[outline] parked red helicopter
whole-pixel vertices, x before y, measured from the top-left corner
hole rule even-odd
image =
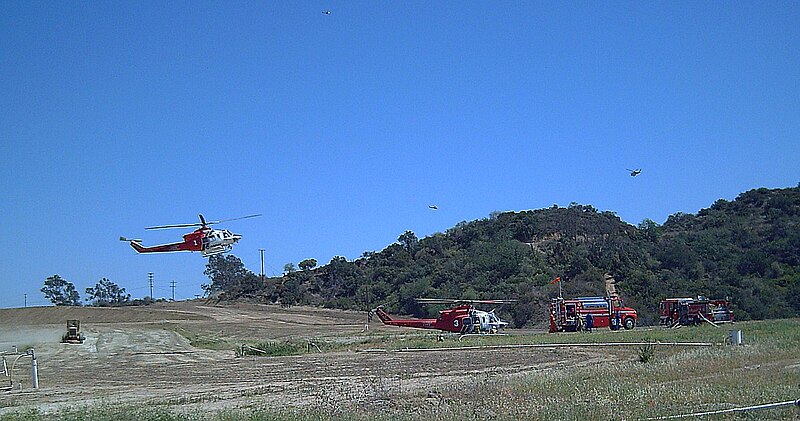
[[[370,312],[370,316],[375,313],[385,325],[430,329],[438,329],[444,331],[463,334],[482,334],[497,333],[499,329],[506,327],[509,323],[501,320],[496,314],[494,310],[488,312],[476,309],[473,304],[510,304],[517,300],[466,300],[418,298],[416,302],[431,304],[455,304],[455,307],[439,311],[438,319],[395,319],[385,312],[380,306]]]
[[[199,214],[200,223],[182,224],[159,226],[144,228],[148,230],[193,227],[200,227],[194,231],[183,236],[184,240],[183,242],[172,243],[148,247],[142,246],[140,239],[129,239],[125,237],[120,237],[121,241],[129,242],[132,247],[139,253],[152,253],[186,251],[199,251],[203,257],[207,257],[222,253],[229,252],[234,244],[240,240],[243,236],[230,232],[229,230],[213,229],[209,226],[219,223],[256,217],[261,216],[261,214],[250,215],[242,217],[216,221],[206,221],[202,214]]]

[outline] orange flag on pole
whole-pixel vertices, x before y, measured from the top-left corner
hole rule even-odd
[[[549,283],[549,284],[553,284],[557,283],[561,281],[561,278],[560,277],[556,277],[555,279],[550,282]]]

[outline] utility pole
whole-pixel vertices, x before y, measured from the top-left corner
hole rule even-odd
[[[24,306],[26,309],[27,305],[27,294],[24,294]]]
[[[152,272],[148,272],[148,281],[149,285],[150,295],[151,300],[153,300],[153,283],[154,273]]]
[[[176,281],[172,280],[171,282],[172,294],[172,300],[174,303],[175,299],[175,293]]]
[[[260,275],[262,284],[264,281],[264,249],[259,249],[261,258],[261,271]]]

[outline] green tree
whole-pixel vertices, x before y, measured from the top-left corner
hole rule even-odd
[[[242,284],[249,284],[252,278],[258,278],[253,273],[245,268],[241,260],[234,255],[230,254],[225,255],[220,254],[209,257],[204,273],[211,280],[211,284],[204,284],[203,289],[209,294],[216,292],[222,292],[231,293],[238,289]]]
[[[317,266],[317,260],[312,258],[308,259],[306,259],[300,262],[299,263],[298,265],[301,270],[306,271],[312,269]]]
[[[80,306],[80,299],[79,294],[72,283],[65,280],[57,274],[47,278],[41,291],[47,299],[57,306]]]
[[[120,306],[130,303],[130,294],[126,294],[125,290],[106,278],[102,278],[95,286],[94,288],[86,288],[86,292],[87,296],[86,301],[91,303],[95,306]]]
[[[646,218],[647,219],[642,220],[638,226],[638,228],[644,235],[648,240],[652,241],[656,240],[660,233],[659,231],[660,227],[657,223],[650,219]]]
[[[358,283],[364,276],[358,268],[353,262],[348,262],[346,258],[341,256],[334,256],[319,276],[320,285],[319,289],[324,295],[325,300],[333,306],[340,308],[350,308],[354,305],[354,301],[358,287]]]
[[[404,232],[403,234],[399,236],[398,241],[401,245],[407,252],[412,253],[416,247],[419,241],[417,237],[413,232],[409,230]]]
[[[279,300],[282,307],[290,307],[293,305],[302,303],[304,296],[303,273],[296,272],[291,272],[284,276],[284,281],[281,285],[279,291]]]

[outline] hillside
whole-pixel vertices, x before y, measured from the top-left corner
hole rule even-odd
[[[496,213],[485,219],[460,223],[445,232],[419,239],[410,230],[402,234],[397,242],[378,252],[369,252],[351,262],[337,256],[324,266],[300,265],[305,270],[289,270],[283,277],[271,279],[264,286],[251,274],[231,280],[210,269],[222,263],[235,266],[238,260],[233,256],[209,260],[210,290],[223,291],[222,298],[235,299],[246,297],[287,305],[304,304],[349,309],[366,309],[383,304],[389,311],[420,316],[435,314],[439,307],[419,306],[414,297],[441,297],[465,299],[493,298],[518,299],[518,304],[499,310],[518,327],[541,325],[546,319],[546,305],[559,291],[550,281],[560,275],[565,296],[603,295],[605,275],[614,276],[617,289],[628,305],[638,308],[644,324],[655,323],[658,301],[669,296],[731,297],[738,320],[787,317],[800,315],[800,187],[751,190],[730,201],[721,200],[695,214],[674,214],[661,226],[647,219],[636,227],[623,221],[613,213],[578,204],[529,211]]]
[[[796,316],[800,311],[800,187],[781,189],[756,189],[741,194],[733,201],[718,200],[709,208],[701,210],[697,215],[677,214],[670,217],[662,227],[654,227],[650,252],[657,264],[650,268],[667,293],[674,295],[695,290],[717,296],[730,296],[737,305],[739,317],[759,319]]]

